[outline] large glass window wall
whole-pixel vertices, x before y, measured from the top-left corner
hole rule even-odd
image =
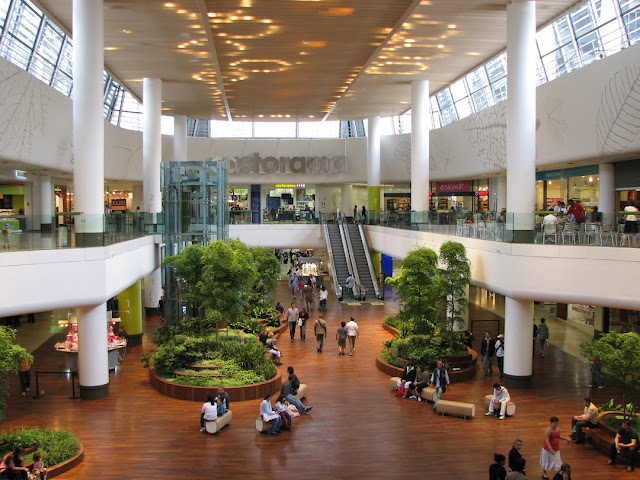
[[[537,84],[541,84],[613,54],[638,42],[640,38],[640,0],[590,0],[537,32]],[[66,95],[72,96],[72,40],[29,0],[0,0],[0,55]],[[439,128],[507,99],[506,84],[507,76],[506,51],[500,54],[431,97],[432,128]],[[247,138],[335,138],[340,136],[339,122],[231,122],[211,121],[209,130],[212,137]],[[115,79],[105,71],[104,78],[104,116],[112,124],[129,129],[142,130],[142,109],[140,103]],[[411,133],[411,113],[409,109],[404,115],[385,118],[381,125],[383,134]]]

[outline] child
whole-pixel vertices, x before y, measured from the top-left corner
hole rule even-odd
[[[34,463],[33,468],[31,474],[39,474],[41,480],[46,480],[47,476],[47,469],[43,465],[42,454],[39,452],[34,452],[33,457]]]
[[[283,395],[280,395],[277,400],[275,406],[277,411],[281,417],[281,422],[285,430],[291,431],[292,429],[291,416],[288,411],[286,404],[287,402]]]

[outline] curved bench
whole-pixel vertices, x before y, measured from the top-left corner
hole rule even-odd
[[[229,410],[215,420],[205,420],[205,429],[206,433],[211,434],[215,434],[221,430],[224,426],[228,425],[232,418],[232,412]]]
[[[506,411],[505,409],[506,416],[512,416],[515,414],[516,410],[516,404],[512,402],[507,403]],[[492,393],[487,395],[485,395],[484,402],[486,407],[488,408],[490,404],[493,397]],[[498,411],[496,414],[499,413]]]
[[[454,401],[446,400],[440,400],[436,406],[436,412],[443,415],[447,414],[452,415],[461,416],[465,418],[473,418],[475,415],[475,404]]]
[[[301,383],[298,390],[297,394],[294,396],[300,400],[302,400],[306,395],[308,389],[308,385],[307,384],[303,384]]]
[[[272,420],[268,422],[264,421],[261,417],[257,417],[255,420],[255,426],[257,431],[261,433],[268,431],[272,428],[272,424],[273,420]]]
[[[432,387],[424,387],[421,392],[421,398],[425,400],[430,402],[435,403],[437,398],[436,389]],[[398,377],[390,377],[390,387],[395,390],[397,389],[397,382],[402,378]]]

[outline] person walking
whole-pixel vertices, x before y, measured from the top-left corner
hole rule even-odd
[[[348,274],[350,275],[346,278],[345,283],[347,291],[351,298],[355,298],[354,293],[354,289],[353,291],[356,282],[354,277],[352,274]]]
[[[496,341],[495,346],[496,357],[498,365],[500,372],[499,378],[504,378],[504,334],[499,334]]]
[[[304,307],[303,306],[298,315],[298,325],[300,328],[300,336],[301,340],[306,340],[306,330],[307,322],[309,318],[309,315],[308,310]]]
[[[346,347],[347,331],[346,326],[346,322],[342,321],[341,324],[336,333],[336,338],[338,341],[339,353],[339,357],[345,355],[344,350]]]
[[[486,330],[484,339],[482,340],[481,349],[481,353],[483,365],[484,375],[492,374],[492,370],[493,358],[495,351],[495,342],[491,336],[490,332]]]
[[[358,326],[353,317],[351,317],[350,321],[346,325],[348,342],[350,351],[348,355],[353,356],[355,349],[355,342],[359,335],[359,331]]]
[[[314,311],[313,310],[314,300],[314,290],[311,286],[311,281],[309,281],[305,287],[304,285],[303,292],[306,310],[310,312]]]
[[[294,342],[296,326],[298,320],[299,312],[296,307],[295,303],[291,302],[291,307],[287,310],[288,322],[290,334],[291,342]]]
[[[431,376],[430,382],[436,390],[436,400],[433,408],[435,412],[438,403],[442,398],[443,393],[446,393],[447,387],[450,383],[448,373],[444,366],[444,364],[440,359],[437,363],[437,368],[433,372]]]
[[[321,313],[319,317],[316,321],[314,325],[314,332],[316,336],[317,344],[317,352],[322,354],[324,338],[327,332],[327,325]]]
[[[541,353],[541,357],[544,358],[544,354],[545,346],[549,337],[549,331],[545,318],[541,318],[539,327],[538,325],[538,330],[537,337],[540,344]]]
[[[320,288],[319,295],[319,310],[323,312],[327,312],[327,306],[328,292],[324,286],[323,284]]]
[[[560,436],[558,417],[550,417],[550,425],[544,430],[543,446],[541,451],[540,462],[542,469],[542,478],[545,480],[549,480],[549,476],[546,474],[551,470],[560,471],[562,465],[562,461],[560,455],[560,447],[559,440],[561,439],[565,440],[570,444],[572,439]]]
[[[291,293],[293,298],[295,298],[298,287],[298,277],[294,274],[292,273],[289,278],[289,285]]]

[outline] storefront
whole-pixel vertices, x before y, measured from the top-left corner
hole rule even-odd
[[[383,209],[391,213],[409,212],[411,209],[411,189],[409,185],[405,186],[401,185],[397,185],[393,186],[383,186],[383,196],[384,200],[383,205]]]
[[[485,212],[489,210],[489,188],[485,181],[457,180],[459,181],[436,182],[432,189],[432,194],[430,200],[430,207],[440,212],[456,211],[457,212],[476,212],[480,211]]]
[[[315,218],[316,206],[316,188],[302,184],[271,184],[262,186],[262,194],[264,198],[263,221],[311,221]]]
[[[598,206],[599,178],[599,165],[544,171],[536,173],[536,211],[551,211],[560,201],[567,205],[569,199],[578,200],[587,211],[591,207]]]

